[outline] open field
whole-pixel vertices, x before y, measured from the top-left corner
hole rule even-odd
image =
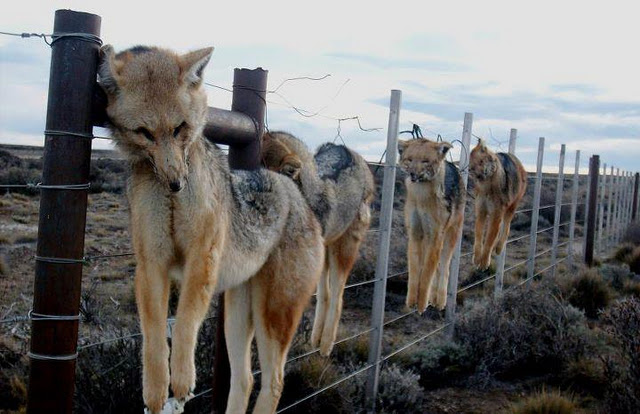
[[[133,289],[135,258],[131,255],[107,258],[101,256],[131,253],[126,199],[124,189],[128,166],[117,154],[109,151],[95,151],[92,158],[91,180],[93,184],[89,196],[85,242],[85,256],[89,259],[84,268],[79,344],[80,348],[78,390],[78,412],[138,412],[140,405],[140,389],[127,390],[114,385],[119,380],[139,386],[139,337],[96,346],[92,344],[139,332]],[[420,367],[426,364],[421,355],[447,346],[442,338],[433,338],[393,358],[382,368],[389,383],[399,382],[394,393],[420,396],[406,404],[415,411],[392,404],[383,412],[488,413],[503,411],[547,382],[550,374],[508,375],[490,379],[451,373],[456,370],[466,371],[470,367],[450,366],[442,362],[442,385],[437,385],[439,377],[430,378]],[[26,189],[21,191],[2,191],[0,198],[0,320],[23,316],[31,309],[37,232],[39,196],[34,190]],[[339,345],[330,359],[324,359],[317,356],[290,363],[281,407],[366,363],[369,336],[365,334]],[[29,322],[0,323],[0,367],[11,382],[0,387],[0,412],[12,412],[24,404],[24,387],[26,376]],[[406,292],[406,236],[403,223],[404,176],[400,171],[397,177],[389,274],[398,276],[388,279],[385,321],[404,315],[404,296]],[[0,184],[38,182],[41,165],[41,148],[0,145]],[[369,329],[373,284],[365,284],[347,290],[338,338],[345,338]],[[443,313],[428,310],[424,315],[413,314],[385,327],[383,355],[443,323]],[[373,280],[378,246],[377,233],[371,231],[362,249],[348,284]],[[472,243],[473,201],[469,198],[463,236],[460,285],[464,286],[486,276],[472,271],[470,252]],[[475,313],[493,294],[493,280],[458,295],[459,314]],[[346,387],[348,394],[328,394],[327,398],[341,401],[321,412],[342,412],[337,408],[347,402],[356,408],[366,375],[361,375]],[[314,307],[310,303],[289,356],[300,355],[307,352]],[[551,384],[575,392],[581,412],[603,413],[602,398],[557,383],[555,377]],[[506,267],[527,259],[528,237],[508,246]],[[199,360],[199,390],[208,389],[212,348],[208,347]],[[517,215],[512,224],[511,239],[529,234],[530,214]],[[555,175],[547,174],[543,184],[541,206],[553,204],[555,199]],[[521,280],[526,270],[522,266],[505,274],[505,289]],[[209,412],[210,394],[190,405],[192,412]],[[539,230],[553,225],[553,209],[541,210]],[[551,230],[538,235],[538,252],[543,252],[551,246]],[[205,322],[200,341],[202,347],[212,339],[212,318]],[[373,204],[374,214],[371,229],[378,227],[379,197]],[[521,208],[530,207],[533,189],[531,182]],[[536,269],[542,269],[550,263],[549,254],[538,258]],[[574,250],[581,251],[582,226],[578,225]],[[380,194],[382,168],[372,167]],[[564,202],[570,201],[571,181],[565,180]],[[592,321],[583,325],[601,331],[600,321]],[[290,412],[315,412],[310,404]],[[563,207],[561,222],[568,220],[569,210]],[[581,185],[580,206],[584,205],[585,185]],[[578,209],[578,223],[584,219],[583,207]],[[568,280],[563,263],[560,267],[560,276]],[[136,395],[125,411],[121,404]],[[561,237],[567,237],[568,225],[561,228]],[[559,253],[559,258],[567,255],[565,246]],[[95,405],[100,398],[107,400],[103,405]],[[92,381],[104,388],[91,387]],[[209,313],[215,315],[215,302]],[[618,292],[613,295],[622,298],[625,294]]]

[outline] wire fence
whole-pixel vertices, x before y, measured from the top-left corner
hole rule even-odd
[[[547,181],[557,181],[555,192],[557,202],[540,206],[540,193],[529,194],[531,205],[515,211],[520,215],[531,213],[531,223],[518,231],[524,233],[508,239],[501,257],[497,259],[497,269],[458,286],[456,281],[450,292],[454,297],[495,280],[494,296],[498,297],[508,291],[528,284],[533,280],[567,262],[574,262],[578,256],[577,247],[586,244],[587,231],[583,228],[582,237],[577,236],[578,225],[586,225],[588,194],[593,194],[587,180],[578,173],[584,162],[577,151],[575,168],[571,177],[542,175],[539,162],[538,170],[527,177],[536,187]],[[606,165],[601,175],[603,184],[596,194],[595,228],[598,255],[604,256],[621,240],[624,229],[633,217],[634,195],[632,191],[634,182],[630,173],[611,170],[607,175]],[[392,347],[386,354],[370,355],[367,364],[281,408],[277,412],[286,412],[365,372],[377,377],[381,365],[395,356],[453,327],[456,319],[454,299],[453,312],[447,311],[446,321],[397,347]],[[347,284],[344,291],[359,288],[371,288],[380,284],[385,287],[373,300],[383,304],[380,323],[375,322],[372,309],[372,325],[365,329],[360,329],[336,341],[335,345],[348,343],[366,335],[370,335],[370,343],[377,341],[381,345],[384,330],[399,322],[417,314],[415,309],[396,314],[392,311],[385,311],[386,281],[408,275],[408,270],[390,272],[387,264],[383,275]],[[306,118],[320,116],[337,121],[336,139],[344,140],[341,134],[341,122],[356,120],[359,129],[366,132],[377,131],[381,128],[364,128],[359,116],[329,117],[323,113],[338,97],[349,80],[344,82],[326,105],[315,111],[307,110],[294,105],[279,91],[287,82],[299,80],[321,81],[331,75],[316,78],[300,77],[285,79],[275,89],[265,91],[282,99],[285,103],[266,101],[271,104],[286,106]],[[61,189],[88,190],[88,184],[53,186],[40,183],[9,183],[0,185],[7,192],[18,189],[42,190]],[[77,345],[77,351],[81,353],[89,349],[121,341],[136,340],[142,337],[141,331]],[[37,320],[49,319],[48,315],[32,314],[11,316],[10,308],[0,320],[1,325],[22,323]],[[403,233],[403,226],[392,226],[392,217],[380,217],[380,222],[389,223],[389,229],[382,226],[368,230],[368,236],[382,238],[391,232]],[[100,260],[130,257],[135,253],[127,251],[96,255],[86,255],[74,262],[85,264]],[[395,180],[396,169],[395,151],[386,154],[386,162],[369,162],[370,167],[375,170],[379,167],[394,172],[386,179]],[[474,256],[472,251],[458,251],[458,261],[454,262],[456,275],[460,270],[470,270],[470,263],[461,263]],[[307,359],[321,350],[317,348],[298,353],[286,360],[288,364]],[[461,157],[466,157],[466,164],[462,158],[459,165],[461,170],[468,170],[469,143],[463,133]],[[542,213],[553,208],[557,209],[550,225],[537,229]],[[529,267],[529,272],[520,277],[512,277],[509,285],[503,288],[503,274]],[[554,231],[554,241],[550,247],[542,243],[538,246],[537,235],[545,235]],[[529,253],[511,247],[515,244],[529,239]],[[389,254],[389,246],[380,241],[378,258]],[[569,221],[562,221],[562,207],[570,207],[571,212]],[[196,392],[195,399],[213,392],[212,387]],[[174,319],[167,320],[167,336],[171,337]],[[53,35],[19,34],[23,37],[33,36],[56,39]],[[376,387],[370,391],[370,404],[375,404]],[[391,188],[391,204],[395,199],[393,191],[395,184],[382,185]],[[573,184],[572,194],[565,190],[565,183]],[[389,134],[391,144],[397,141],[398,134]],[[463,231],[463,238],[473,230],[466,226]],[[464,131],[468,130],[468,139],[471,134],[471,125],[465,124]],[[508,146],[515,149],[515,134]],[[571,202],[561,202],[565,196],[571,196]],[[539,260],[550,254],[553,259],[546,261]],[[427,317],[422,317],[425,324],[434,322]],[[112,139],[91,134],[90,138]],[[225,90],[231,89],[209,84],[209,86]],[[577,210],[582,210],[583,220],[578,217]],[[562,160],[558,173],[563,174]],[[256,369],[252,374],[260,375],[261,371]],[[544,155],[539,151],[538,157],[541,161]],[[560,235],[560,229],[570,228]],[[501,147],[503,142],[494,139]],[[206,320],[216,318],[210,315]],[[565,150],[563,145],[561,160]]]

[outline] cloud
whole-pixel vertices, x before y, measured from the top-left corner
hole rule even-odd
[[[415,69],[428,71],[445,72],[459,72],[469,70],[469,66],[458,62],[434,59],[414,59],[391,57],[384,57],[372,55],[338,52],[326,53],[326,56],[330,57],[344,59],[361,63],[381,69]]]

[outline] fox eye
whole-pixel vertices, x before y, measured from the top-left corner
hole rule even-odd
[[[174,129],[173,136],[176,137],[178,136],[182,129],[186,126],[186,122],[184,121]]]
[[[136,133],[144,135],[148,140],[153,141],[155,140],[154,137],[149,130],[143,127],[141,127],[135,130]]]
[[[407,158],[407,162],[411,163],[413,161],[412,158]]]

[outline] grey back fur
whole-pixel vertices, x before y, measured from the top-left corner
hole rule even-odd
[[[335,240],[343,234],[361,211],[364,205],[367,209],[372,200],[375,189],[372,174],[365,160],[358,154],[345,146],[326,143],[321,146],[313,157],[306,145],[300,140],[287,132],[270,132],[272,136],[284,142],[300,159],[302,163],[299,180],[300,189],[322,226],[324,239],[328,242]]]

